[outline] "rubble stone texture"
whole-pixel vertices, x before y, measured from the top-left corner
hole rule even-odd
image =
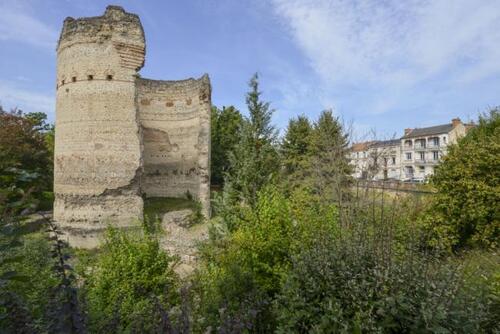
[[[209,215],[210,108],[211,104],[211,88],[208,76],[180,81],[159,81],[139,78],[138,73],[145,61],[145,36],[139,17],[116,6],[108,6],[103,16],[77,19],[65,18],[57,49],[56,135],[55,144],[54,218],[68,235],[71,243],[76,246],[95,246],[96,236],[110,223],[123,228],[134,225],[143,217],[143,197],[183,197],[188,193],[201,202],[204,214]]]

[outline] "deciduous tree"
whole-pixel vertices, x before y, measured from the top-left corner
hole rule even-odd
[[[478,125],[468,131],[466,136],[458,140],[457,144],[448,146],[448,152],[432,178],[432,184],[436,187],[438,192],[435,197],[430,215],[427,219],[427,225],[435,236],[435,242],[444,244],[455,249],[469,245],[480,245],[494,248],[498,246],[500,232],[500,109],[496,108],[488,114],[480,117]]]

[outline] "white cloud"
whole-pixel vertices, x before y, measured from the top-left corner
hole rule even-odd
[[[51,121],[54,119],[55,103],[55,97],[51,95],[25,89],[11,82],[5,81],[0,81],[0,104],[6,109],[17,107],[26,112],[42,112],[46,113]]]
[[[308,58],[313,68],[328,85],[362,85],[394,87],[411,86],[420,82],[442,76],[453,82],[469,82],[500,73],[500,1],[440,0],[419,1],[415,0],[403,1],[352,0],[348,1],[336,0],[272,0],[276,12],[284,24],[291,32],[293,38]]]
[[[0,28],[0,41],[15,41],[28,44],[46,49],[55,50],[58,34],[56,30],[30,14],[30,10],[21,6],[15,2],[8,2],[0,4],[1,21]]]

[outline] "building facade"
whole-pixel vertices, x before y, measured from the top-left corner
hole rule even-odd
[[[377,141],[373,141],[354,144],[351,149],[350,158],[353,169],[353,176],[356,178],[374,180],[395,179],[399,179],[401,170],[400,163],[401,163],[400,144],[400,139],[393,139],[395,140]]]
[[[350,157],[354,172],[352,176],[356,178],[372,180],[385,180],[390,179],[404,181],[423,181],[433,174],[436,166],[447,152],[447,146],[456,143],[458,139],[466,134],[466,129],[472,125],[462,123],[459,118],[454,118],[451,123],[430,127],[405,129],[405,134],[399,139],[384,141],[375,141],[352,144]]]
[[[436,166],[447,152],[447,146],[456,143],[458,138],[466,134],[466,128],[459,118],[454,118],[451,123],[431,127],[410,129],[405,129],[405,135],[401,138],[402,158],[402,175],[404,180],[413,180],[422,181],[432,175]]]

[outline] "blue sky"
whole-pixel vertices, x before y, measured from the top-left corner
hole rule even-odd
[[[446,123],[458,116],[464,120],[475,119],[478,113],[500,104],[500,1],[496,0],[405,0],[313,0],[157,0],[114,0],[113,4],[122,5],[127,11],[139,14],[146,33],[147,50],[145,67],[141,71],[141,76],[156,79],[181,79],[209,73],[213,88],[212,102],[217,106],[234,105],[245,113],[244,97],[249,79],[254,72],[259,72],[264,99],[270,101],[276,110],[274,121],[279,128],[285,128],[289,117],[305,114],[314,119],[323,109],[331,108],[348,123],[353,125],[356,139],[363,139],[375,130],[378,137],[400,136],[405,127],[418,127]],[[55,68],[55,46],[64,17],[100,16],[109,2],[97,0],[0,0],[0,103],[6,108],[18,106],[26,111],[44,111],[54,120]]]

